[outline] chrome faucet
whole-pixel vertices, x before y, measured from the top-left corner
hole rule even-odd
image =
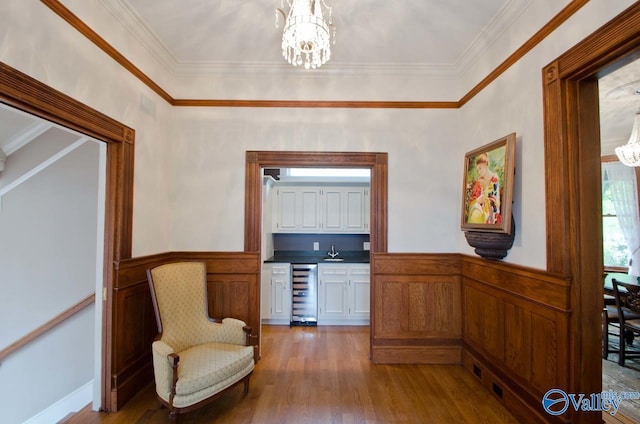
[[[334,258],[338,256],[339,254],[339,252],[335,251],[335,245],[331,245],[331,251],[327,254],[332,258]]]

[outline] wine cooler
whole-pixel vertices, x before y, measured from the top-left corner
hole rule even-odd
[[[292,298],[292,306],[290,326],[301,325],[317,325],[317,314],[318,308],[317,293],[318,287],[317,264],[291,264]]]

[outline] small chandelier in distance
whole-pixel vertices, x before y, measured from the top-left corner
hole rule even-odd
[[[630,138],[627,144],[616,148],[615,151],[617,156],[624,165],[636,167],[640,167],[640,111],[635,114],[633,127]]]
[[[305,69],[315,69],[327,62],[331,58],[330,41],[331,37],[335,46],[335,28],[332,22],[332,7],[327,6],[324,0],[286,0],[289,7],[288,14],[283,10],[285,0],[281,0],[281,8],[276,8],[276,27],[278,27],[279,15],[281,14],[284,20],[284,27],[282,39],[282,52],[285,59],[294,66],[304,65]],[[328,13],[328,22],[324,18],[324,13]]]

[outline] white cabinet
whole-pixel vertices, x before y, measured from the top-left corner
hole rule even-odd
[[[323,231],[328,232],[353,233],[365,233],[369,231],[368,214],[368,188],[358,187],[333,187],[323,189]]]
[[[349,316],[353,319],[365,319],[368,321],[370,317],[370,268],[369,264],[351,264],[349,271]]]
[[[287,232],[294,233],[355,233],[360,234],[369,232],[369,215],[370,211],[369,198],[369,188],[360,186],[356,187],[328,187],[280,186],[275,191],[276,198],[274,202],[275,211],[272,229],[277,233]]]
[[[319,272],[319,287],[318,320],[321,325],[325,319],[338,319],[345,320],[348,316],[348,268],[346,264],[319,264],[318,268]]]
[[[284,324],[288,325],[290,323],[291,301],[291,286],[290,263],[273,263],[263,265],[262,282],[262,322],[270,324]]]
[[[321,202],[320,198],[321,194],[321,189],[317,187],[280,187],[275,190],[276,200],[274,204],[277,210],[274,215],[273,232],[318,232],[321,228]]]
[[[319,302],[318,321],[319,325],[368,325],[370,321],[370,271],[369,264],[352,264],[348,263],[338,264],[324,264],[319,264]]]

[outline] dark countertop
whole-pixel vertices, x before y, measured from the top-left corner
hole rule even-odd
[[[296,264],[307,263],[369,263],[370,261],[369,251],[362,251],[352,252],[354,251],[341,252],[336,258],[344,259],[341,261],[328,261],[324,259],[330,258],[325,252],[315,251],[276,251],[273,256],[265,260],[264,263],[292,263]]]

